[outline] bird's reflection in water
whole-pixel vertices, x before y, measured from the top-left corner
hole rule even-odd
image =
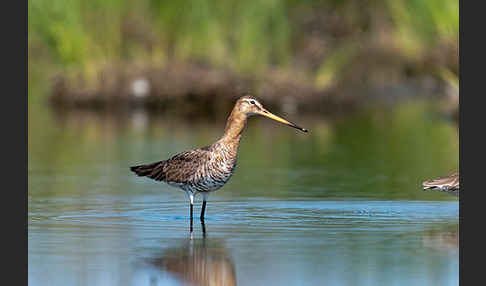
[[[449,224],[439,228],[429,229],[423,233],[423,242],[424,246],[443,251],[457,251],[459,247],[459,224],[453,223],[454,224]]]
[[[149,260],[150,264],[159,270],[169,274],[184,285],[236,285],[236,274],[234,264],[230,257],[230,253],[224,246],[222,241],[208,238],[205,231],[202,238],[193,238],[192,232],[189,238],[185,239],[179,245],[167,249],[159,256]],[[151,278],[152,285],[157,285],[157,278]]]

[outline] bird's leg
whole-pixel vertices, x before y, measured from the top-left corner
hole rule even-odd
[[[202,231],[203,233],[203,238],[206,238],[206,229],[204,221],[205,220],[201,220]]]
[[[206,206],[206,204],[208,193],[202,193],[203,197],[203,202],[201,212],[200,219],[203,224],[204,222],[204,218]]]
[[[203,202],[201,212],[200,219],[203,224],[204,222],[204,217],[206,206],[206,200],[203,200]]]
[[[190,230],[192,233],[193,229],[193,205],[191,202],[190,207]]]
[[[193,230],[193,208],[194,194],[193,196],[192,192],[187,192],[188,198],[189,196],[190,204],[190,232],[194,231]]]

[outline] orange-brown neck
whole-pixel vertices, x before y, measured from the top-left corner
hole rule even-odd
[[[235,141],[239,141],[247,120],[247,115],[241,112],[235,107],[228,118],[222,140],[230,142]]]

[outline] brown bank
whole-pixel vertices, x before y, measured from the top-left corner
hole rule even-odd
[[[82,109],[112,111],[128,111],[134,108],[143,108],[148,111],[174,113],[179,115],[204,116],[213,114],[228,113],[237,99],[246,92],[250,92],[258,96],[266,106],[276,111],[291,114],[295,113],[320,114],[340,114],[359,109],[374,104],[393,103],[405,98],[416,97],[440,97],[446,93],[447,88],[445,84],[430,78],[419,78],[405,79],[401,82],[373,84],[350,80],[348,85],[344,81],[321,89],[304,76],[283,71],[268,72],[259,76],[246,76],[221,68],[212,67],[205,64],[172,62],[161,66],[155,66],[127,64],[104,68],[92,80],[82,76],[71,77],[60,75],[54,78],[52,92],[49,101],[53,106],[65,109]]]

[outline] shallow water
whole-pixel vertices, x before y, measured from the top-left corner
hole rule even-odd
[[[458,169],[458,142],[456,126],[436,116],[434,108],[425,103],[414,103],[392,109],[367,112],[342,119],[328,120],[287,116],[309,130],[308,135],[260,118],[251,118],[243,138],[236,172],[227,185],[209,197],[204,228],[196,219],[193,234],[189,232],[189,209],[185,194],[167,185],[134,176],[127,170],[130,165],[163,159],[180,151],[209,144],[220,135],[225,122],[213,121],[184,122],[178,119],[152,118],[141,112],[123,116],[108,116],[92,113],[60,115],[44,108],[29,110],[29,138],[28,275],[29,285],[353,285],[458,285],[458,198],[442,193],[421,191],[421,180],[446,174]],[[196,199],[195,215],[200,211],[200,198]]]

